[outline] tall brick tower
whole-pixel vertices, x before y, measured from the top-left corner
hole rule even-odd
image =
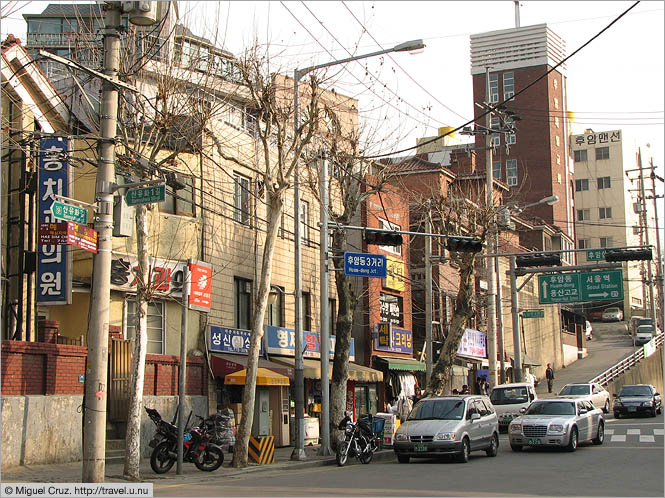
[[[569,164],[565,65],[562,65],[532,86],[506,103],[506,107],[522,119],[514,123],[518,131],[513,134],[497,134],[492,137],[494,146],[493,166],[495,176],[507,183],[511,188],[510,197],[521,205],[535,202],[552,195],[559,196],[559,202],[552,206],[544,204],[529,209],[525,214],[538,217],[560,229],[559,236],[552,240],[553,249],[574,247],[573,172]],[[471,35],[471,68],[474,104],[485,101],[487,84],[489,79],[490,103],[495,104],[511,97],[551,69],[565,57],[565,42],[544,24]],[[479,152],[485,145],[485,136],[476,134],[476,146]],[[478,170],[485,171],[485,154],[478,153]],[[476,118],[483,111],[474,105]],[[485,117],[476,122],[485,126]],[[498,117],[491,127],[498,126]],[[489,78],[486,73],[489,67]]]

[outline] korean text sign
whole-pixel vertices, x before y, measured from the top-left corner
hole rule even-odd
[[[471,329],[466,329],[463,336],[457,351],[457,354],[463,356],[479,358],[487,358],[486,343],[486,337],[485,333]]]
[[[191,280],[189,299],[189,308],[206,312],[210,311],[212,295],[212,265],[192,260],[189,263],[190,276]]]
[[[395,327],[388,327],[388,323],[383,323],[374,326],[377,333],[374,350],[413,354],[412,331]]]
[[[266,326],[267,350],[269,354],[273,354],[287,356],[295,356],[295,330],[281,327],[270,326]],[[306,358],[320,358],[320,334],[309,331],[303,331],[303,346],[307,347],[302,356]],[[334,352],[336,340],[335,336],[331,335],[330,340],[330,358],[334,358]],[[354,361],[355,346],[353,337],[351,339],[349,360]]]
[[[40,139],[38,206],[38,219],[40,224],[56,222],[52,214],[53,195],[69,197],[70,173],[68,161],[68,140],[60,136]],[[48,305],[63,305],[71,303],[71,252],[66,245],[46,244],[38,246],[37,297],[37,302]]]
[[[210,348],[212,351],[225,352],[244,355],[248,354],[249,349],[251,332],[247,330],[215,326],[209,326],[210,342]],[[261,346],[259,355],[263,355],[263,349]]]

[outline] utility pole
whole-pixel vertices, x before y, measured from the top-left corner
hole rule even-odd
[[[502,384],[506,382],[505,373],[505,349],[503,327],[502,302],[501,273],[500,262],[498,257],[494,257],[496,280],[496,300],[497,322],[497,330],[498,352],[500,360],[500,368],[499,379]],[[495,248],[497,252],[499,251],[498,230],[495,233]]]
[[[655,226],[656,246],[657,253],[656,260],[656,278],[659,295],[659,299],[658,304],[661,306],[660,313],[657,313],[658,309],[658,305],[656,305],[654,309],[658,315],[655,324],[660,323],[661,329],[665,327],[665,322],[663,314],[665,313],[665,309],[663,306],[663,269],[662,265],[663,261],[660,240],[660,235],[658,219],[657,198],[662,197],[657,195],[655,182],[656,178],[654,171],[653,158],[650,158],[651,176],[652,182],[653,202]]]
[[[433,309],[432,302],[432,263],[431,259],[432,255],[431,241],[431,237],[425,237],[425,316],[426,344],[425,348],[426,354],[426,385],[429,386],[432,374],[433,352],[432,323],[432,313]],[[426,227],[425,230],[428,234],[432,232],[431,228],[431,212],[430,203],[428,200],[427,207]]]
[[[495,271],[495,262],[496,258],[491,257],[486,262],[488,286],[487,297],[487,349],[489,368],[489,375],[490,389],[496,385],[496,362],[497,358],[496,347],[496,317],[495,294],[496,290]],[[489,222],[489,227],[487,239],[487,248],[488,254],[492,254],[496,253],[494,241],[495,223],[493,193],[493,162],[492,135],[491,131],[486,133],[486,157],[487,209],[490,217]],[[491,98],[489,72],[490,67],[486,67],[486,105],[490,105]],[[486,114],[486,126],[488,130],[491,130],[492,113]]]
[[[105,6],[105,26],[103,40],[104,73],[110,80],[102,79],[100,131],[101,135],[98,140],[98,165],[96,181],[96,194],[97,210],[94,227],[98,234],[98,253],[94,256],[89,323],[87,334],[88,348],[88,358],[85,382],[82,482],[104,482],[105,476],[106,415],[108,386],[107,382],[109,315],[113,218],[113,197],[111,185],[115,180],[115,139],[117,131],[118,97],[117,87],[111,82],[117,81],[120,43],[118,28],[120,27],[120,2],[107,2]]]
[[[644,182],[644,174],[642,166],[641,148],[638,148],[638,164],[640,179],[640,188],[642,212],[642,217],[643,221],[642,226],[644,228],[645,240],[645,245],[649,246],[649,236],[648,217],[646,207],[646,198]],[[653,277],[651,265],[651,260],[646,261],[649,295],[650,317],[656,322],[655,305],[653,283]]]
[[[519,301],[516,274],[516,256],[512,255],[510,257],[510,271],[511,293],[511,310],[512,320],[514,361],[512,382],[522,382],[522,363],[521,342],[519,326]]]
[[[178,441],[176,471],[178,475],[182,475],[183,455],[185,420],[186,380],[186,360],[189,296],[191,288],[191,282],[189,265],[189,261],[183,272],[182,305],[181,328],[180,362],[179,377],[179,394],[178,417]]]

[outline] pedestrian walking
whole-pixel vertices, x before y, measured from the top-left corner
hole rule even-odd
[[[548,387],[548,393],[552,393],[554,374],[553,370],[551,367],[550,363],[547,363],[546,374],[547,383]]]

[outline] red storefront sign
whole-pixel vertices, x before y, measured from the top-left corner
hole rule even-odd
[[[208,264],[193,260],[189,260],[190,281],[191,281],[188,304],[190,309],[207,312],[210,311],[212,294],[212,266]]]
[[[78,224],[69,220],[67,223],[67,243],[71,245],[93,253],[97,253],[97,232],[93,229],[84,225]]]

